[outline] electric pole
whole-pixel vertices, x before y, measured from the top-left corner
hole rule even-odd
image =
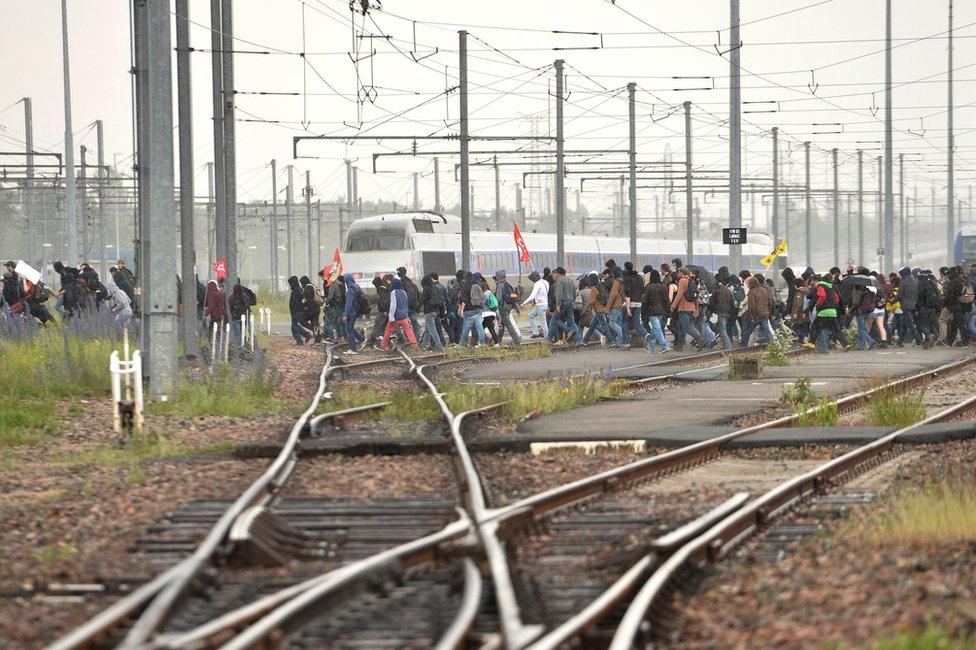
[[[236,224],[237,207],[236,196],[236,136],[234,74],[234,51],[232,9],[232,0],[222,0],[221,18],[222,24],[222,46],[223,50],[222,67],[223,81],[222,85],[224,113],[223,125],[224,137],[224,170],[226,177],[225,186],[226,198],[225,205],[227,210],[226,225],[227,269],[227,281],[225,285],[225,292],[231,294],[232,285],[238,274]]]
[[[495,205],[494,209],[495,225],[496,231],[501,231],[502,227],[501,214],[500,178],[499,166],[498,164],[497,155],[493,157],[494,179],[494,191]]]
[[[285,205],[286,255],[286,270],[285,274],[289,276],[294,274],[293,245],[293,223],[294,179],[293,174],[294,170],[292,165],[286,166],[287,180]]]
[[[470,203],[469,136],[468,111],[467,50],[467,31],[460,29],[459,34],[459,123],[460,171],[461,235],[461,268],[468,271],[471,267],[470,225],[472,205]]]
[[[806,266],[812,267],[812,230],[811,195],[810,172],[810,142],[805,140],[804,144],[805,160],[805,254]]]
[[[353,204],[353,188],[352,165],[350,160],[345,160],[346,170],[346,182],[347,186],[346,195],[346,214],[349,221],[352,222]],[[344,231],[344,221],[341,208],[339,211],[339,246],[341,249]]]
[[[277,171],[276,160],[272,159],[271,164],[272,190],[272,212],[269,220],[271,257],[271,288],[272,292],[277,293],[279,285],[278,233],[277,214],[278,201],[277,178]]]
[[[80,164],[79,193],[80,197],[78,209],[81,226],[81,235],[80,246],[81,254],[80,259],[83,261],[89,261],[88,248],[88,228],[86,196],[87,190],[87,163],[86,159],[87,149],[86,145],[80,145]]]
[[[72,118],[71,113],[71,97],[68,34],[66,0],[62,0],[61,5],[62,29],[62,40],[64,112],[65,132],[64,146],[65,150],[64,166],[65,172],[65,192],[66,240],[68,252],[68,261],[70,266],[75,266],[82,256],[78,243],[77,217],[75,199],[75,183]]]
[[[692,264],[694,260],[694,235],[695,229],[693,221],[693,191],[692,168],[692,143],[691,120],[691,101],[683,102],[685,122],[685,173],[686,249],[687,264]]]
[[[636,268],[640,268],[637,255],[637,187],[636,164],[636,107],[635,103],[636,85],[633,81],[627,84],[628,92],[629,116],[629,174],[630,178],[629,193],[629,226],[628,230],[630,249],[630,259]]]
[[[439,165],[439,160],[436,156],[434,159],[434,168],[433,172],[434,178],[434,212],[441,213],[440,190]]]
[[[839,267],[839,197],[838,174],[838,149],[833,147],[832,152],[833,182],[833,262],[835,267]]]
[[[189,0],[176,0],[177,85],[180,191],[179,195],[181,258],[181,270],[183,293],[184,316],[182,320],[182,334],[185,358],[194,359],[198,355],[195,310],[196,299],[194,232],[194,205],[195,201],[192,132],[192,108],[189,28]]]
[[[32,100],[28,97],[23,98],[24,106],[25,134],[26,174],[24,204],[28,228],[28,251],[27,258],[32,265],[36,265],[43,271],[44,263],[39,264],[35,251],[37,230],[34,208],[34,170],[32,116]]]
[[[772,127],[773,151],[773,156],[772,160],[773,176],[772,215],[772,227],[773,243],[777,247],[780,241],[779,230],[779,169],[778,146],[778,127]]]
[[[740,57],[741,51],[739,29],[739,0],[731,0],[730,35],[730,124],[729,151],[730,151],[729,228],[741,228],[741,136]],[[741,267],[741,245],[730,245],[729,250],[729,268],[735,274]]]
[[[221,11],[221,0],[211,0],[211,43],[212,103],[214,142],[215,213],[214,226],[214,238],[215,252],[211,262],[227,258],[227,234],[226,219],[227,215],[226,198],[226,179],[224,153],[224,133],[223,78],[223,53]]]
[[[858,184],[857,201],[858,223],[858,255],[857,260],[858,264],[865,264],[865,245],[864,222],[863,199],[863,150],[857,150],[858,170]]]
[[[892,272],[894,260],[893,252],[894,244],[893,231],[894,227],[893,184],[893,149],[892,126],[892,71],[891,38],[891,0],[885,0],[886,18],[885,75],[885,124],[884,209],[884,235],[883,244],[884,254],[882,268],[882,272]]]
[[[565,204],[564,181],[565,174],[564,153],[564,127],[563,123],[564,81],[563,70],[564,62],[561,58],[555,61],[556,85],[556,157],[555,192],[556,218],[556,253],[557,266],[564,267],[566,262],[565,255]]]
[[[102,120],[96,120],[97,167],[98,187],[97,193],[98,201],[98,222],[99,244],[101,263],[100,275],[103,280],[108,276],[108,266],[106,242],[106,223],[107,217],[105,207],[106,200],[105,193],[105,183],[106,175],[105,170],[103,125]]]
[[[412,175],[413,185],[413,197],[412,208],[414,211],[418,211],[420,207],[419,198],[419,173],[414,171]]]
[[[313,264],[313,256],[312,252],[313,246],[312,220],[311,213],[311,204],[312,188],[310,182],[310,171],[306,170],[305,178],[306,182],[305,190],[306,224],[306,240],[307,268],[309,271],[309,277],[314,279],[316,271]]]
[[[947,204],[946,245],[947,255],[950,263],[954,263],[954,240],[955,230],[953,209],[954,205],[954,123],[953,112],[954,108],[953,93],[953,1],[949,0],[949,9],[948,52],[948,70],[947,143]]]

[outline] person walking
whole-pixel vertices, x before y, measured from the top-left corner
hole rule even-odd
[[[412,327],[415,333],[420,331],[418,316],[421,310],[421,301],[420,290],[411,278],[407,277],[407,271],[405,267],[399,267],[396,271],[396,275],[401,281],[403,291],[406,293],[409,305],[409,312],[408,316]]]
[[[648,279],[641,300],[641,315],[645,322],[645,328],[649,332],[646,338],[646,349],[647,353],[653,353],[656,345],[660,346],[660,353],[667,353],[671,348],[664,333],[664,324],[670,312],[668,286],[662,282],[661,274],[652,268],[648,273]]]
[[[733,313],[733,297],[731,291],[728,286],[729,280],[727,272],[721,279],[717,281],[716,290],[711,294],[708,305],[709,311],[716,316],[718,335],[722,342],[723,349],[731,349],[732,345],[729,333],[728,322]]]
[[[528,297],[523,301],[522,306],[533,305],[528,317],[531,334],[530,339],[548,338],[548,325],[546,317],[546,312],[548,304],[549,283],[536,271],[532,271],[528,277],[533,283],[533,287]]]
[[[387,313],[387,322],[380,346],[384,350],[388,349],[390,338],[397,329],[402,330],[413,348],[417,347],[418,343],[415,333],[409,319],[409,300],[401,278],[392,278],[390,294],[390,304]]]
[[[310,336],[310,332],[302,325],[305,315],[305,309],[303,291],[297,276],[292,276],[287,279],[290,288],[289,301],[289,312],[291,320],[291,334],[297,345],[304,345],[308,340]],[[211,298],[211,285],[216,290],[216,282],[211,280],[208,284],[207,304],[204,309],[206,317]],[[220,293],[218,289],[216,293]]]
[[[481,282],[483,277],[478,273],[471,274],[466,272],[463,281],[460,286],[460,294],[459,313],[462,318],[462,325],[459,340],[459,345],[467,348],[469,336],[473,327],[477,340],[475,348],[485,344],[486,338],[483,323],[484,293]]]
[[[764,343],[769,344],[773,339],[773,333],[770,322],[771,306],[771,301],[767,288],[753,275],[746,280],[747,292],[747,301],[746,318],[749,330],[743,329],[743,344],[747,345],[753,331],[758,327],[760,331],[760,336]]]
[[[515,289],[507,280],[507,276],[505,270],[498,270],[493,277],[496,282],[495,294],[498,301],[498,317],[496,321],[499,336],[497,342],[500,344],[505,332],[508,332],[515,346],[521,346],[521,336],[512,312],[518,308],[518,294]]]
[[[641,315],[642,305],[641,301],[644,287],[644,280],[641,274],[637,273],[632,262],[624,262],[622,284],[624,303],[621,310],[621,329],[618,341],[619,348],[628,349],[631,343],[630,330],[636,330],[641,340],[646,340],[648,334],[643,325]]]
[[[582,343],[582,335],[574,318],[574,306],[578,291],[574,282],[566,274],[566,270],[562,267],[557,267],[553,274],[555,290],[554,295],[556,310],[550,325],[549,337],[551,341],[555,341],[560,331],[568,332],[571,337],[570,342],[577,345]]]
[[[424,317],[424,331],[420,338],[421,347],[437,350],[441,350],[444,344],[438,332],[437,323],[444,309],[443,299],[440,293],[435,287],[431,277],[427,275],[421,279],[421,307]]]
[[[834,331],[841,301],[832,284],[825,279],[821,279],[815,285],[813,291],[813,306],[814,314],[810,331],[810,340],[815,343],[817,353],[828,354],[828,339],[830,332]]]
[[[899,337],[899,345],[908,342],[914,342],[919,346],[922,342],[917,328],[915,315],[918,303],[918,280],[907,266],[899,270],[900,283],[898,289],[899,300],[902,313],[901,319],[904,335]]]
[[[964,281],[959,267],[952,267],[947,271],[943,300],[943,307],[949,314],[949,319],[946,330],[946,336],[943,344],[949,347],[953,346],[960,347],[969,345],[969,334],[967,324],[967,312],[972,309],[974,300],[973,290],[970,284]],[[957,333],[960,340],[956,343]]]
[[[356,355],[365,338],[355,327],[356,321],[360,316],[368,315],[369,302],[356,282],[352,273],[344,273],[341,280],[345,283],[345,292],[346,296],[342,318],[348,345],[347,354]]]
[[[372,347],[376,349],[380,349],[378,343],[384,333],[388,319],[388,313],[390,305],[390,293],[392,286],[393,274],[387,274],[381,277],[379,276],[373,277],[372,284],[376,290],[378,311],[375,317],[369,334],[365,342],[365,347]]]
[[[207,286],[207,290],[203,312],[205,321],[207,324],[207,332],[211,334],[216,327],[218,334],[218,338],[223,334],[228,317],[227,306],[227,299],[215,280],[210,280]],[[296,343],[300,340],[296,338]]]
[[[608,305],[610,292],[608,286],[608,272],[605,271],[602,278],[594,283],[589,288],[585,307],[592,315],[589,325],[583,337],[584,342],[589,341],[594,331],[599,331],[609,347],[617,347],[618,338],[613,336],[608,321]]]
[[[677,273],[678,280],[671,303],[672,309],[677,313],[679,330],[676,335],[675,348],[683,348],[686,336],[692,339],[694,347],[698,350],[704,349],[705,343],[704,339],[694,324],[698,314],[698,295],[695,290],[695,285],[691,283],[689,270],[685,267],[679,267]]]

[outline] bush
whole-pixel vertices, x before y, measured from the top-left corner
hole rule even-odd
[[[872,519],[864,530],[856,534],[865,542],[879,546],[888,546],[900,544],[919,545],[935,543],[973,542],[976,538],[976,488],[970,481],[957,479],[925,485],[921,490],[906,488],[899,491],[891,498],[885,511]]]
[[[870,423],[879,426],[888,426],[900,428],[914,424],[925,418],[927,410],[924,400],[924,388],[915,391],[899,392],[894,389],[880,391],[869,398],[867,404],[868,415]]]
[[[29,337],[18,339],[0,338],[0,395],[6,397],[47,399],[85,395],[107,394],[110,390],[109,358],[112,351],[121,347],[115,338],[97,338],[63,328],[57,329],[48,327]]]
[[[764,353],[764,364],[770,366],[786,366],[790,365],[790,358],[788,354],[792,347],[793,335],[781,327],[780,329],[774,330],[772,341],[767,344]]]
[[[796,408],[801,407],[805,408],[816,401],[816,395],[811,386],[811,379],[804,377],[799,377],[791,384],[785,384],[780,399],[781,403]]]
[[[54,432],[57,414],[53,412],[51,406],[43,402],[31,400],[3,399],[0,403],[0,448],[32,443]]]
[[[830,397],[826,396],[816,402],[804,403],[797,408],[798,416],[794,426],[803,427],[828,427],[837,426],[839,419],[839,413],[837,405]]]

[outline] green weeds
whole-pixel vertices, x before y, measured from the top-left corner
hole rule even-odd
[[[31,555],[35,561],[41,564],[53,564],[61,562],[68,562],[72,560],[77,556],[78,552],[77,548],[73,545],[62,542],[58,542],[34,550]]]
[[[0,339],[0,393],[0,397],[51,399],[89,395],[107,394],[110,389],[109,359],[111,352],[119,347],[117,343],[106,338],[87,338],[49,327],[30,337],[19,339]]]
[[[220,454],[227,453],[233,449],[233,443],[225,442],[199,447],[175,444],[165,438],[160,437],[154,440],[138,440],[123,446],[107,445],[98,447],[92,450],[56,458],[58,462],[68,465],[126,466],[132,468],[126,479],[131,483],[140,483],[145,479],[138,467],[143,460],[189,456]]]
[[[883,511],[872,518],[863,530],[853,533],[858,542],[874,546],[917,545],[940,543],[970,542],[976,540],[976,486],[965,480],[957,479],[928,484],[921,488],[903,488],[892,497]]]
[[[57,424],[57,413],[51,405],[40,401],[9,399],[0,399],[0,448],[10,447],[32,443],[51,435],[55,432]]]
[[[792,346],[793,336],[783,329],[778,329],[773,331],[773,339],[767,345],[764,351],[764,364],[770,366],[786,366],[790,365],[790,358],[788,354]]]
[[[274,395],[282,379],[276,371],[260,365],[240,367],[218,362],[211,372],[193,376],[186,374],[182,377],[175,395],[169,401],[146,403],[147,414],[182,416],[186,417],[210,416],[250,417],[261,414],[282,412],[289,404]]]
[[[797,419],[794,426],[801,427],[830,427],[837,426],[839,419],[839,413],[837,405],[830,397],[826,396],[817,401],[803,404],[797,408]]]
[[[867,401],[866,407],[870,423],[879,426],[887,426],[901,428],[914,424],[925,418],[927,410],[924,401],[924,388],[912,391],[883,390],[871,396]]]
[[[790,384],[785,384],[780,399],[781,403],[796,408],[801,406],[805,407],[810,404],[816,401],[816,395],[812,388],[811,379],[804,377],[800,377]]]

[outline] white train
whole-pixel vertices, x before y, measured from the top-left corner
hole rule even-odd
[[[394,272],[397,267],[405,267],[410,277],[417,278],[434,271],[443,277],[452,275],[461,265],[460,221],[458,217],[430,212],[404,212],[360,218],[351,224],[342,247],[343,266],[346,272],[351,272],[362,287],[370,289],[374,276]],[[487,278],[504,269],[512,280],[519,280],[519,274],[526,275],[532,270],[525,264],[520,266],[512,232],[471,231],[472,271],[477,271]],[[602,270],[606,259],[615,258],[620,265],[629,258],[629,241],[625,238],[566,235],[565,240],[566,270],[574,276],[593,270]],[[656,267],[677,257],[687,262],[684,240],[651,239],[638,239],[637,270],[648,264]],[[556,268],[556,235],[522,232],[535,269],[541,271],[543,267]],[[695,241],[694,263],[714,271],[728,262],[728,247],[719,242]],[[762,269],[759,260],[770,253],[774,245],[768,235],[750,233],[751,243],[742,246],[743,266],[752,269]]]

